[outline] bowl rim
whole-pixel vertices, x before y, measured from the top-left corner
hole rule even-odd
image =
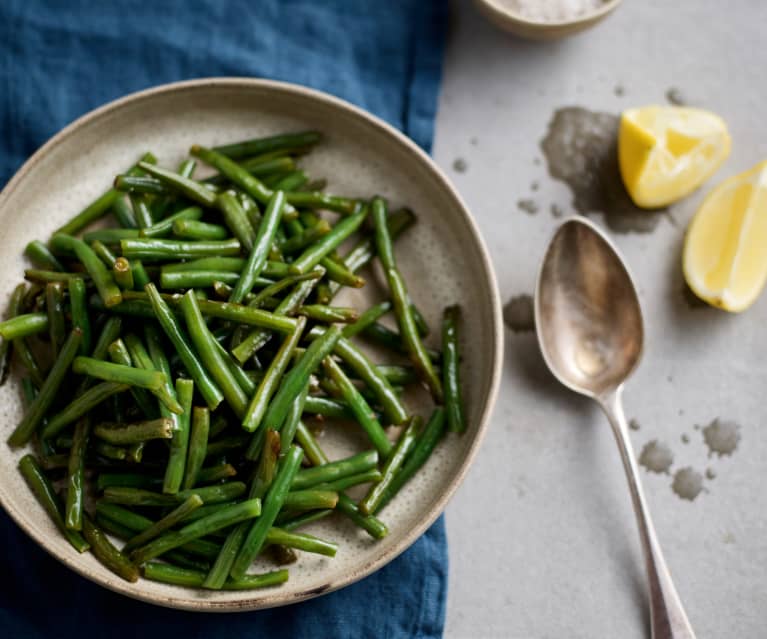
[[[571,20],[551,21],[541,21],[531,20],[521,15],[510,8],[506,8],[499,4],[498,0],[476,0],[477,3],[483,6],[499,20],[512,21],[523,27],[528,27],[533,30],[543,30],[581,26],[598,21],[616,8],[624,0],[605,0],[603,6],[594,11]]]
[[[493,361],[488,390],[475,435],[458,470],[416,526],[407,531],[400,541],[342,577],[323,585],[286,596],[276,590],[238,601],[217,602],[211,599],[202,600],[182,595],[164,596],[145,592],[122,580],[110,581],[80,564],[76,555],[59,555],[47,546],[45,535],[28,525],[23,514],[0,497],[0,504],[18,526],[49,554],[80,575],[101,586],[128,597],[160,606],[191,611],[223,612],[246,611],[282,606],[319,596],[352,584],[380,569],[407,549],[435,522],[464,479],[475,458],[485,434],[499,391],[502,373],[504,341],[500,295],[496,276],[488,250],[475,221],[462,198],[443,172],[426,152],[401,132],[378,117],[347,101],[324,92],[293,83],[258,78],[238,77],[210,77],[162,84],[132,93],[107,103],[79,117],[55,134],[27,159],[0,192],[0,209],[27,176],[49,152],[84,127],[126,106],[164,94],[220,88],[271,91],[317,101],[344,111],[392,137],[426,167],[439,184],[456,202],[478,250],[491,300],[492,338]]]

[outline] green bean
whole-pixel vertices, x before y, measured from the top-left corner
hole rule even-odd
[[[180,220],[198,220],[202,217],[203,213],[202,209],[197,206],[192,206],[183,209],[153,224],[152,226],[141,229],[139,233],[139,237],[144,238],[160,238],[168,236],[172,233],[174,223]]]
[[[112,269],[116,257],[104,243],[98,240],[95,240],[89,245],[98,258],[100,259],[107,269]]]
[[[207,370],[222,391],[227,402],[238,418],[242,418],[247,408],[248,398],[228,368],[226,361],[217,347],[215,339],[207,327],[193,292],[189,291],[182,297],[181,306],[187,327],[196,351]]]
[[[114,180],[113,184],[113,188],[124,193],[138,194],[165,195],[168,191],[167,187],[159,180],[153,177],[143,176],[117,175]]]
[[[385,301],[371,307],[360,315],[354,322],[344,327],[342,331],[343,337],[348,339],[360,333],[368,326],[375,322],[391,310],[391,302]]]
[[[348,323],[353,322],[360,316],[355,309],[347,307],[329,306],[317,304],[300,306],[296,314],[305,316],[313,320],[325,323]]]
[[[26,313],[28,314],[18,315],[8,320],[0,322],[0,336],[5,340],[14,340],[49,330],[49,319],[46,313]]]
[[[165,213],[169,206],[176,201],[176,194],[171,192],[157,197],[154,200],[151,208],[154,219],[159,219],[165,217]],[[183,177],[192,178],[196,167],[196,161],[190,159],[186,159],[180,163],[177,173]]]
[[[231,191],[225,191],[217,196],[216,204],[221,212],[226,226],[239,241],[244,250],[250,254],[256,241],[256,232],[247,215],[240,203],[235,193]]]
[[[152,213],[149,206],[149,202],[146,195],[130,193],[129,198],[136,222],[139,229],[151,227],[154,221],[152,217]]]
[[[223,271],[186,271],[178,272],[168,271],[162,269],[160,279],[160,286],[165,289],[207,288],[214,287],[216,283],[235,284],[239,279],[239,274]]]
[[[202,270],[205,271],[220,271],[234,273],[239,275],[246,263],[245,258],[235,257],[205,257],[185,262],[162,265],[163,272],[182,272]],[[288,276],[289,265],[284,263],[267,261],[263,271],[263,276],[271,278],[283,278]]]
[[[271,399],[278,388],[290,361],[303,333],[306,323],[306,318],[298,318],[294,332],[286,337],[277,353],[270,364],[268,369],[249,405],[242,422],[242,426],[246,431],[253,432],[260,426],[267,412]],[[270,428],[274,425],[268,424]]]
[[[273,527],[267,532],[266,539],[266,544],[276,544],[312,553],[331,557],[335,556],[338,548],[337,544],[323,540],[312,535],[301,533],[290,532],[280,528]]]
[[[308,177],[302,170],[295,170],[286,173],[273,187],[277,190],[281,190],[286,192],[290,192],[298,190],[308,182]]]
[[[192,414],[191,427],[186,465],[184,473],[184,477],[182,485],[184,489],[190,489],[196,484],[198,475],[202,467],[207,451],[210,424],[209,411],[204,408],[194,407]]]
[[[205,573],[194,570],[173,566],[169,564],[150,561],[143,566],[143,573],[146,578],[151,580],[174,585],[192,587],[204,587]],[[289,574],[288,570],[284,569],[255,575],[251,574],[245,575],[240,579],[226,582],[220,586],[226,590],[247,590],[268,587],[278,585],[287,581]]]
[[[377,451],[373,450],[360,453],[344,459],[298,471],[291,487],[292,491],[313,487],[319,484],[367,471],[377,467],[379,457]]]
[[[400,334],[377,322],[374,322],[362,330],[362,334],[366,337],[384,347],[395,352],[407,355],[408,351]],[[439,362],[441,359],[441,353],[433,349],[427,347],[426,350],[427,355],[432,362]]]
[[[388,503],[391,499],[420,468],[426,461],[445,432],[446,418],[444,407],[437,407],[423,431],[419,436],[414,448],[401,469],[391,480],[385,489],[377,508],[379,510]]]
[[[332,351],[340,337],[340,328],[331,325],[324,334],[312,342],[298,361],[283,379],[264,416],[262,422],[268,427],[277,430],[281,428],[292,403],[309,381],[309,377],[322,361]]]
[[[370,470],[331,481],[318,484],[313,488],[320,490],[325,490],[339,493],[359,484],[368,483],[378,483],[382,478],[382,473],[376,468]]]
[[[189,344],[189,341],[172,311],[158,293],[156,287],[150,283],[144,288],[148,295],[154,312],[161,326],[175,348],[187,372],[194,381],[198,390],[211,410],[215,409],[223,399],[223,395],[221,391],[208,375]]]
[[[131,267],[134,283],[134,288],[139,291],[143,291],[144,287],[151,281],[149,276],[143,264],[140,260],[133,260],[131,263]]]
[[[308,461],[313,465],[320,465],[330,463],[309,429],[303,422],[299,420],[296,431],[295,439],[303,450]]]
[[[202,484],[212,483],[223,479],[227,479],[237,475],[237,471],[235,467],[230,464],[227,463],[205,468],[202,468],[198,474],[197,483]]]
[[[147,489],[154,489],[162,486],[162,479],[142,474],[132,473],[105,473],[98,474],[96,482],[96,490],[100,492],[109,487],[127,487]]]
[[[139,575],[138,568],[110,542],[107,536],[85,515],[83,518],[83,534],[90,545],[93,553],[99,561],[117,575],[129,582],[137,582]]]
[[[367,207],[362,210],[342,220],[334,226],[332,230],[306,249],[291,265],[291,272],[298,274],[309,271],[360,227],[367,215]]]
[[[221,438],[211,442],[207,445],[206,457],[217,456],[226,454],[227,452],[239,450],[248,442],[249,436],[245,433],[242,433]]]
[[[96,385],[86,390],[60,411],[46,424],[41,433],[42,439],[51,439],[67,426],[80,418],[109,397],[129,389],[129,384],[107,381]]]
[[[85,457],[88,444],[90,425],[88,417],[79,420],[74,430],[73,443],[69,453],[65,514],[65,524],[68,529],[82,531],[85,471]]]
[[[122,289],[130,290],[134,288],[134,281],[131,264],[128,260],[122,257],[118,257],[114,262],[113,267],[113,276],[116,283]]]
[[[458,324],[460,317],[460,306],[450,306],[444,310],[442,326],[442,344],[443,358],[442,375],[445,398],[445,406],[448,428],[452,432],[463,432],[466,428],[461,391],[459,366],[460,362],[458,350]]]
[[[67,282],[77,278],[89,278],[88,273],[74,272],[47,271],[36,269],[26,269],[24,272],[24,278],[33,283],[44,284],[51,282]]]
[[[293,491],[289,492],[284,501],[284,506],[287,509],[302,510],[307,510],[331,508],[335,508],[338,501],[338,493],[330,491],[312,489],[308,490]]]
[[[259,517],[251,527],[233,563],[230,574],[235,579],[241,578],[245,573],[252,562],[259,553],[265,542],[267,534],[283,504],[299,466],[303,455],[301,449],[292,445],[285,454],[280,464],[276,475],[264,499],[264,508]]]
[[[278,150],[267,153],[261,154],[242,161],[240,165],[256,177],[269,175],[278,172],[291,171],[295,169],[295,160],[285,155],[285,151]],[[224,176],[214,176],[218,178]]]
[[[246,486],[241,482],[234,481],[229,483],[183,490],[174,495],[168,495],[146,490],[128,487],[110,487],[105,489],[103,497],[104,502],[136,506],[173,506],[183,501],[193,494],[197,494],[206,504],[215,504],[232,500],[241,496],[246,491]]]
[[[289,239],[277,243],[280,249],[284,254],[293,254],[317,241],[329,233],[332,228],[326,220],[320,220],[315,226],[300,232]]]
[[[216,224],[212,224],[196,220],[176,220],[173,225],[173,235],[179,238],[197,240],[223,240],[230,237],[229,231],[226,227]]]
[[[36,359],[25,339],[21,338],[14,340],[9,340],[4,337],[1,348],[5,351],[4,363],[4,369],[2,373],[3,378],[7,376],[10,368],[7,361],[8,349],[8,345],[13,344],[14,351],[18,356],[28,373],[34,385],[39,388],[44,384],[44,376]],[[26,285],[22,283],[15,288],[11,295],[8,308],[8,318],[11,319],[18,316],[23,305],[26,291]]]
[[[92,336],[86,301],[86,288],[84,280],[80,278],[76,278],[69,281],[68,286],[70,299],[72,322],[73,327],[79,328],[82,334],[81,342],[79,351],[81,355],[86,355],[90,353]]]
[[[385,202],[380,198],[375,198],[372,205],[373,215],[376,231],[376,245],[380,259],[385,271],[391,292],[392,299],[402,338],[415,368],[423,380],[429,387],[433,397],[438,404],[443,402],[443,393],[441,381],[435,372],[432,363],[420,338],[412,313],[404,281],[396,266],[390,235],[387,226],[387,214]]]
[[[309,384],[307,384],[302,391],[296,398],[291,405],[282,428],[280,432],[281,448],[286,450],[293,442],[298,424],[302,416],[309,388]],[[246,451],[246,459],[249,451]]]
[[[130,392],[139,408],[147,418],[151,418],[155,417],[157,413],[155,403],[145,389],[134,387],[130,387]],[[126,366],[133,366],[133,359],[128,348],[123,340],[118,337],[108,348],[109,356],[112,362]]]
[[[430,331],[429,327],[424,317],[420,311],[415,304],[410,301],[409,307],[418,333],[421,337],[425,337],[429,335]]]
[[[48,375],[38,395],[29,407],[22,420],[8,439],[8,443],[12,446],[21,446],[27,443],[41,422],[58,393],[59,388],[77,353],[82,337],[80,329],[74,328],[64,344],[58,357]]]
[[[316,131],[306,131],[293,133],[249,140],[232,144],[214,147],[215,151],[223,155],[236,159],[262,154],[267,152],[280,150],[286,153],[295,149],[312,146],[318,143],[321,139],[321,134]]]
[[[57,258],[53,255],[45,244],[38,240],[33,240],[26,245],[24,253],[30,260],[40,268],[45,269],[49,269],[55,271],[64,271],[65,269]]]
[[[173,420],[164,417],[152,420],[127,424],[103,422],[94,427],[95,436],[111,444],[120,445],[131,444],[156,439],[171,439],[173,435]]]
[[[212,256],[235,256],[239,254],[241,249],[240,243],[235,239],[215,241],[191,241],[173,240],[158,238],[131,238],[120,240],[121,251],[124,257],[132,259],[140,259],[146,261],[159,261],[177,259],[191,259]]]
[[[285,200],[285,194],[277,190],[270,199],[266,211],[257,231],[252,250],[236,284],[229,301],[238,303],[242,301],[246,294],[250,292],[256,280],[266,264],[269,250],[274,240],[275,233],[282,217]]]
[[[304,411],[308,413],[330,418],[353,418],[354,414],[346,404],[337,400],[325,397],[313,396],[308,396],[305,404]]]
[[[353,411],[358,422],[382,457],[386,458],[391,451],[392,446],[375,414],[361,394],[334,360],[330,357],[326,357],[322,362],[325,371],[328,376],[338,387],[344,399]]]
[[[359,205],[358,201],[353,199],[319,192],[294,191],[287,194],[287,199],[288,203],[298,208],[322,209],[332,211],[350,216],[358,212]]]
[[[124,239],[134,239],[139,237],[139,230],[132,228],[106,228],[94,230],[83,235],[83,241],[89,244],[93,242],[98,241],[108,245],[119,245],[120,241]],[[67,250],[59,247],[56,250]]]
[[[56,233],[62,233],[70,235],[76,233],[94,221],[106,214],[120,195],[120,193],[114,189],[110,189],[85,208],[77,215],[56,231]],[[155,162],[157,161],[151,153],[147,153],[141,159],[144,163]],[[134,175],[140,174],[140,170],[134,167],[127,174]]]
[[[327,277],[332,283],[336,283],[340,285],[355,288],[362,288],[365,284],[365,279],[353,273],[343,265],[328,257],[325,257],[320,260],[319,264],[326,269]]]
[[[282,450],[280,435],[274,430],[268,428],[265,432],[265,441],[251,488],[250,497],[256,497],[263,498],[273,481],[276,472],[279,456]]]
[[[185,526],[177,532],[168,532],[152,541],[148,544],[133,551],[130,556],[136,564],[141,564],[189,542],[231,525],[257,517],[261,514],[261,501],[257,499],[251,499],[227,507],[206,517],[197,520]]]
[[[177,397],[183,409],[182,413],[178,416],[176,424],[177,427],[172,437],[168,462],[163,482],[163,494],[176,494],[181,487],[184,476],[190,437],[192,406],[194,387],[194,381],[178,378],[175,387]]]
[[[203,501],[197,494],[193,494],[167,515],[136,535],[131,537],[123,548],[123,553],[129,553],[156,538],[166,531],[172,528],[190,514],[198,509],[203,505]]]
[[[326,517],[334,513],[333,509],[321,509],[323,510],[308,511],[297,516],[283,517],[286,513],[284,511],[277,519],[278,526],[286,531],[291,532],[305,525]]]
[[[28,485],[39,502],[57,527],[64,535],[73,547],[80,553],[87,551],[90,547],[80,533],[67,528],[64,521],[62,504],[51,483],[42,470],[33,455],[27,454],[19,460],[19,469]]]
[[[121,292],[115,283],[113,277],[90,246],[81,240],[59,233],[52,237],[51,244],[67,250],[72,250],[83,264],[90,275],[106,307],[117,305],[122,299]]]
[[[390,384],[395,385],[404,386],[418,382],[418,377],[413,368],[409,366],[395,365],[379,365],[375,367],[379,373],[385,377]]]
[[[116,199],[112,207],[112,212],[121,227],[128,229],[137,229],[137,225],[133,211],[131,206],[126,199],[127,198],[121,196]]]
[[[363,500],[359,502],[358,507],[363,514],[368,515],[375,513],[383,499],[387,488],[392,482],[416,444],[416,438],[422,422],[419,415],[411,418],[401,434],[383,468],[381,481],[373,485]]]
[[[212,207],[215,203],[216,196],[214,192],[202,184],[190,178],[182,176],[174,172],[144,163],[139,163],[139,167],[171,188],[178,191],[183,195],[191,200],[208,207]]]
[[[283,278],[260,291],[254,296],[252,300],[248,302],[248,306],[252,308],[258,308],[266,300],[274,296],[286,288],[303,281],[320,279],[324,274],[324,270],[320,267],[303,275],[293,275]]]

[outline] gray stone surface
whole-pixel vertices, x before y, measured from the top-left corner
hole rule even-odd
[[[679,99],[714,110],[728,121],[733,140],[733,154],[703,190],[674,206],[651,233],[612,234],[634,270],[646,316],[646,352],[641,367],[626,387],[626,412],[640,427],[631,433],[637,454],[654,439],[674,453],[669,475],[643,471],[643,480],[666,557],[699,639],[763,637],[767,635],[767,475],[765,461],[767,454],[767,294],[743,315],[733,316],[708,308],[690,308],[683,295],[680,249],[686,224],[710,186],[767,158],[764,27],[767,23],[767,3],[756,1],[687,0],[679,2],[627,0],[610,19],[585,34],[557,43],[527,43],[505,34],[486,22],[466,0],[454,4],[434,153],[438,162],[454,180],[479,223],[495,263],[503,300],[532,292],[539,261],[558,220],[550,213],[553,204],[569,215],[573,209],[569,188],[549,177],[539,144],[555,109],[569,105],[616,114],[626,107]],[[447,638],[640,638],[648,636],[643,567],[623,472],[608,424],[595,407],[558,386],[544,368],[533,333],[507,331],[503,386],[490,429],[472,471],[447,510],[451,564]],[[740,439],[731,456],[710,455],[702,430],[716,418],[738,424]],[[704,476],[704,491],[690,502],[671,491],[675,472],[690,467]]]

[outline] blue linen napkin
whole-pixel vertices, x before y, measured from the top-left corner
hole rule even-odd
[[[444,2],[353,0],[188,0],[93,2],[81,0],[4,0],[0,5],[0,184],[4,184],[32,152],[63,126],[89,110],[128,93],[165,82],[209,76],[257,76],[296,82],[335,94],[369,110],[405,132],[428,151],[430,147],[440,76],[447,7]],[[406,552],[377,573],[341,591],[286,608],[228,615],[204,615],[165,609],[137,602],[103,589],[69,571],[29,540],[4,513],[0,513],[0,634],[6,637],[22,637],[153,638],[173,633],[186,639],[249,636],[433,638],[442,636],[447,582],[446,538],[442,518]]]

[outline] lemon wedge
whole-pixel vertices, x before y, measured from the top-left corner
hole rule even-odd
[[[709,178],[719,167],[729,154],[731,143],[725,122],[717,115],[701,109],[669,106],[647,106],[626,110],[621,117],[618,142],[619,164],[623,181],[630,196],[636,205],[643,208],[656,208],[668,205],[688,195]]]
[[[767,281],[767,160],[746,172],[728,179],[718,186],[707,196],[688,227],[683,252],[683,270],[686,281],[696,295],[711,305],[733,312],[739,312],[749,307],[756,299]]]

